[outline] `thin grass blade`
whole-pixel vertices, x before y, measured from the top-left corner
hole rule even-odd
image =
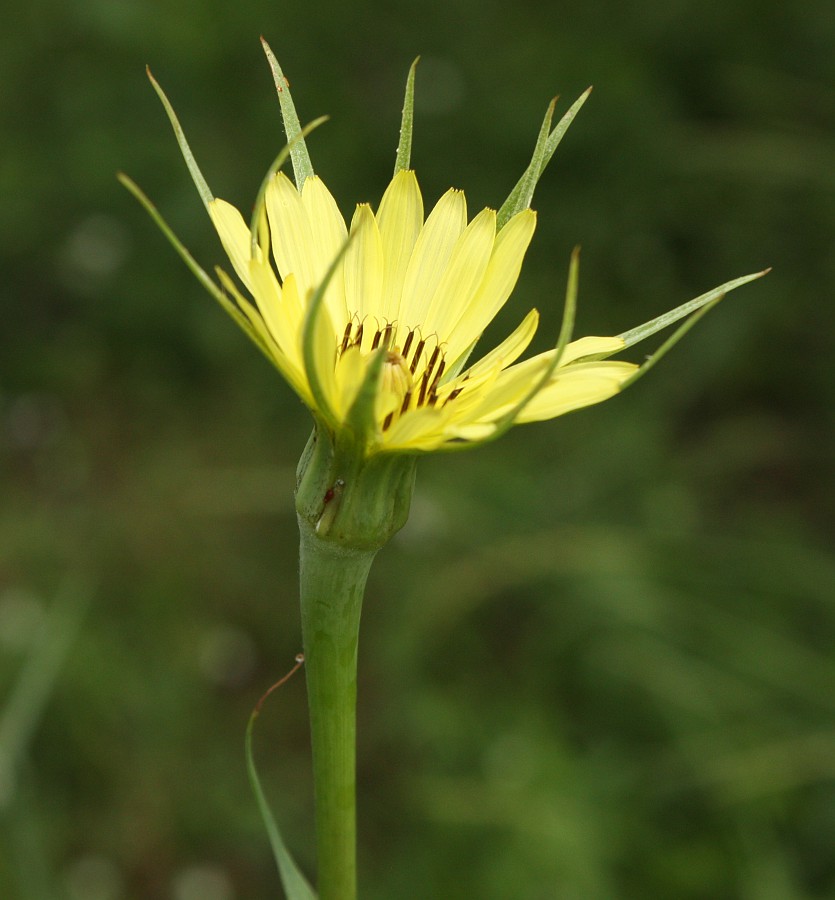
[[[288,900],[316,900],[317,895],[293,858],[283,839],[279,828],[264,794],[254,761],[252,742],[255,721],[258,717],[258,709],[252,713],[246,729],[245,746],[247,769],[249,780],[270,841],[282,884]]]

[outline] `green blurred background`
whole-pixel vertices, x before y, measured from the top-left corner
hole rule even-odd
[[[281,896],[268,845],[246,783],[242,745],[246,717],[262,691],[289,668],[299,647],[292,475],[310,426],[306,411],[197,284],[114,175],[124,169],[141,184],[207,268],[223,257],[143,69],[148,62],[171,97],[213,191],[246,209],[282,140],[277,104],[257,36],[266,35],[290,78],[302,118],[333,117],[309,141],[316,167],[349,215],[356,200],[378,201],[393,166],[405,72],[420,53],[414,161],[428,203],[452,185],[466,189],[471,210],[500,203],[526,164],[547,101],[559,91],[563,109],[591,82],[596,88],[536,192],[539,228],[514,298],[488,338],[497,339],[535,304],[545,318],[536,349],[545,348],[557,324],[570,247],[584,246],[578,333],[615,334],[735,276],[773,265],[769,278],[732,295],[647,379],[615,401],[550,423],[523,427],[481,451],[422,461],[411,523],[379,557],[368,592],[361,649],[360,790],[362,888],[365,900],[615,898],[782,900],[835,897],[835,599],[832,334],[835,321],[835,20],[829,0],[788,3],[588,0],[585,4],[449,0],[408,3],[38,0],[3,16],[0,65],[0,896],[14,900],[265,900]],[[265,784],[301,862],[312,871],[310,778],[303,681],[298,677],[269,702],[255,737]]]

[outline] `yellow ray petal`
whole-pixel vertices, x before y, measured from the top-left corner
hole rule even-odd
[[[619,392],[621,385],[638,369],[636,365],[625,362],[604,362],[581,364],[558,370],[554,380],[537,394],[525,407],[515,421],[520,423],[548,419],[606,400]]]
[[[505,369],[501,373],[489,390],[479,393],[479,404],[472,410],[470,418],[475,421],[496,419],[510,412],[525,399],[528,394],[549,368],[554,354],[553,350],[538,355]]]
[[[577,340],[566,345],[558,363],[557,372],[567,367],[576,365],[576,360],[591,355],[602,353],[609,354],[623,349],[623,342],[620,338],[612,337],[601,337],[589,336]],[[530,388],[541,373],[543,364],[551,363],[556,351],[552,349],[525,360],[507,369],[503,377],[508,384],[512,381],[527,382]]]
[[[427,311],[424,321],[425,331],[437,333],[443,340],[464,313],[481,283],[490,260],[496,234],[496,212],[486,208],[473,219],[458,239]]]
[[[600,354],[610,355],[624,349],[625,343],[620,337],[608,337],[586,336],[566,345],[559,362],[559,367],[566,366],[581,358]]]
[[[239,211],[231,204],[221,199],[214,199],[208,205],[208,211],[225,250],[231,262],[236,273],[246,287],[251,290],[251,284],[249,278],[249,263],[251,252],[251,233]]]
[[[395,449],[428,450],[435,449],[444,442],[444,422],[449,418],[449,414],[440,409],[424,407],[400,417],[383,435],[382,442],[385,449]]]
[[[497,362],[501,361],[501,367],[505,368],[513,364],[529,345],[538,327],[539,315],[537,309],[532,309],[516,329],[495,348],[470,367],[464,374],[469,377],[473,377],[479,374],[485,367],[490,368]]]
[[[301,295],[305,296],[307,291],[316,287],[316,273],[319,268],[318,255],[306,209],[296,189],[284,173],[280,172],[268,183],[265,198],[272,241],[273,255],[283,282],[291,273],[295,275]],[[325,264],[325,271],[333,258],[332,256]]]
[[[368,315],[372,319],[365,328],[369,333],[376,327],[382,327],[380,303],[384,272],[383,251],[377,223],[372,212],[367,204],[358,204],[351,226],[352,240],[346,252],[343,267],[345,297],[349,315],[357,314],[362,322]]]
[[[481,284],[447,338],[448,354],[453,359],[476,341],[507,300],[517,281],[524,257],[533,235],[536,223],[536,213],[531,210],[525,210],[512,218],[496,236],[492,255]]]
[[[414,327],[423,324],[432,298],[439,283],[458,239],[466,226],[466,202],[463,192],[451,188],[440,199],[428,218],[416,242],[405,276],[399,319],[401,326]]]
[[[238,290],[229,276],[223,270],[217,269],[218,275],[223,286],[233,297],[250,322],[267,349],[270,357],[283,376],[298,395],[309,407],[313,409],[313,401],[303,372],[297,363],[282,350],[261,315]]]
[[[265,263],[252,260],[249,267],[252,290],[259,312],[274,339],[283,352],[301,372],[303,368],[299,346],[298,334],[301,328],[302,317],[296,292],[291,288],[285,296],[271,267]]]
[[[366,368],[366,362],[357,346],[352,346],[341,354],[337,362],[335,373],[335,411],[341,420],[345,419],[361,387]]]
[[[443,402],[449,394],[449,388],[457,386],[459,391],[454,398],[445,403],[444,410],[449,414],[450,420],[456,423],[461,423],[480,418],[479,411],[483,409],[484,399],[490,394],[493,384],[497,381],[502,369],[501,361],[495,361],[491,368],[483,368],[476,377],[462,379],[447,386],[443,393],[439,392],[440,401]]]
[[[384,193],[376,215],[383,251],[385,271],[380,310],[380,316],[386,322],[394,322],[399,319],[401,298],[406,272],[414,247],[423,224],[423,203],[415,173],[409,170],[402,170],[397,173]]]
[[[302,300],[300,296],[299,304],[304,310],[304,325],[300,329],[298,334],[300,351],[307,379],[311,386],[310,390],[316,404],[315,408],[329,420],[335,415],[339,399],[335,377],[335,368],[337,360],[337,346],[333,324],[327,307],[323,300],[315,309],[308,298]],[[291,274],[287,276],[283,285],[283,296],[290,296],[298,290],[295,276]],[[308,334],[312,337],[311,343],[307,344]],[[312,332],[307,332],[308,327],[312,327]]]
[[[313,239],[317,249],[313,275],[317,283],[324,278],[331,262],[340,252],[347,237],[347,231],[345,222],[332,195],[318,176],[312,175],[305,180],[301,195],[303,205],[307,213]],[[347,321],[348,317],[342,281],[340,277],[334,277],[328,288],[326,300],[334,322]]]
[[[604,392],[613,385],[617,387],[637,369],[634,364],[616,361],[603,361],[594,363],[582,363],[555,370],[550,380],[526,406],[517,421],[532,421],[555,416],[583,405],[582,401],[574,404],[567,392],[574,391],[571,396],[583,397],[582,380],[587,379],[591,395],[602,389],[604,394],[598,399],[604,399],[617,391]],[[485,393],[482,404],[475,411],[472,417],[475,421],[496,419],[512,411],[525,397],[535,382],[548,367],[554,351],[549,351],[510,368],[502,373],[492,390]],[[567,397],[568,408],[561,410],[560,405]],[[589,403],[599,402],[593,398]]]
[[[495,423],[491,422],[489,423],[470,423],[462,425],[454,425],[449,427],[445,436],[447,440],[461,439],[470,442],[481,442],[492,436],[497,427]]]

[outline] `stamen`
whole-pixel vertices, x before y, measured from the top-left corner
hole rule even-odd
[[[418,400],[418,406],[423,406],[426,396],[426,392],[428,384],[429,374],[428,372],[425,372],[421,380],[421,383]]]
[[[411,373],[414,375],[417,367],[419,359],[422,354],[426,341],[421,339],[415,351],[414,357],[410,369]]]
[[[403,402],[400,409],[400,415],[403,415],[407,410],[410,404],[412,392],[408,390],[404,396]]]
[[[435,364],[440,353],[440,345],[436,345],[429,362],[427,368],[427,375],[429,375],[434,367]]]
[[[442,358],[440,364],[431,384],[430,389],[430,393],[433,394],[435,393],[445,368],[445,360]]]
[[[353,323],[349,322],[346,326],[340,348],[340,354],[344,353],[347,349],[350,338],[350,335],[353,327]]]
[[[438,388],[446,368],[444,346],[435,332],[422,339],[419,327],[404,329],[402,350],[394,343],[399,339],[397,322],[386,322],[381,328],[380,320],[373,317],[361,318],[355,313],[344,330],[338,349],[339,356],[354,346],[360,349],[364,356],[381,348],[387,351],[380,388],[383,393],[393,397],[394,409],[386,401],[388,411],[383,418],[382,431],[388,430],[395,421],[408,412],[423,407],[434,407],[439,403]],[[370,339],[370,346],[362,347],[366,321],[370,327],[376,326]],[[464,384],[439,401],[442,405],[458,396]]]

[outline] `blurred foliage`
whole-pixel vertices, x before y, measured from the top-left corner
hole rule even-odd
[[[130,0],[39,0],[10,12],[0,36],[0,500],[0,735],[25,672],[40,663],[43,715],[19,731],[0,795],[0,896],[21,900],[229,900],[277,897],[279,886],[243,766],[243,727],[258,695],[290,666],[299,646],[292,474],[310,424],[306,412],[193,280],[113,175],[122,168],[138,180],[206,266],[222,256],[142,67],[149,62],[175,104],[212,188],[245,209],[282,140],[275,97],[257,39],[264,32],[290,76],[303,119],[333,116],[310,140],[315,164],[348,214],[355,200],[377,201],[392,169],[405,71],[420,52],[414,161],[428,202],[452,184],[466,189],[471,210],[500,203],[526,163],[545,105],[556,90],[569,102],[591,82],[596,88],[538,190],[539,230],[513,300],[492,338],[536,304],[544,313],[542,348],[556,325],[570,247],[583,243],[579,333],[616,333],[736,275],[773,265],[771,276],[726,300],[652,376],[618,400],[559,421],[517,429],[501,442],[472,453],[424,461],[411,524],[380,557],[369,588],[361,653],[361,862],[365,898],[791,900],[835,895],[835,560],[832,553],[835,402],[830,346],[835,320],[835,24],[829,3],[594,1],[578,4],[435,2],[184,3]],[[298,677],[269,702],[255,736],[263,776],[301,861],[312,870],[310,783],[303,683]],[[56,678],[44,648],[72,590],[85,618]]]

